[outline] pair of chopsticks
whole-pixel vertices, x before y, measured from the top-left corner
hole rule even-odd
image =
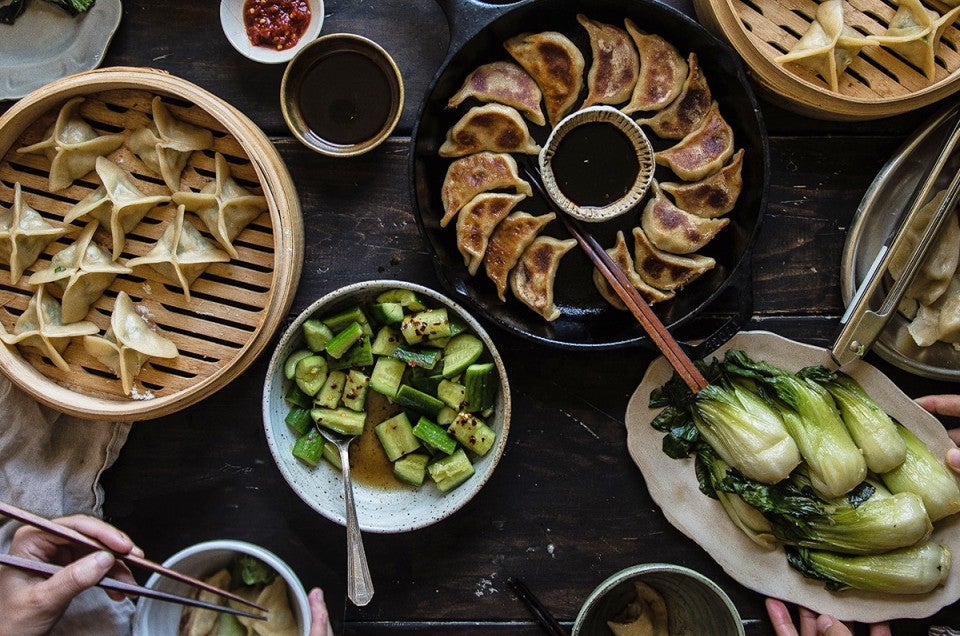
[[[521,600],[524,602],[534,615],[537,621],[547,634],[554,636],[567,636],[566,632],[560,625],[556,619],[534,594],[530,590],[523,581],[518,578],[510,576],[507,580],[508,583]]]
[[[95,551],[106,551],[112,553],[119,560],[129,565],[134,565],[198,588],[238,602],[264,612],[268,609],[232,593],[215,587],[202,581],[170,569],[147,559],[131,554],[118,554],[100,542],[77,531],[0,500],[0,514],[16,520]],[[266,620],[266,616],[214,604],[104,577],[96,586],[107,590],[195,607],[262,620]],[[0,554],[0,564],[49,577],[61,570],[60,566],[6,554]]]
[[[538,171],[525,166],[524,170],[541,197],[551,206],[591,261],[609,283],[614,292],[618,295],[674,369],[694,394],[709,384],[699,370],[662,323],[647,302],[631,284],[622,270],[592,236],[581,228],[579,222],[571,218],[557,206],[550,196],[544,191]]]

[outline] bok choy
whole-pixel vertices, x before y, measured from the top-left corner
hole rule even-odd
[[[921,497],[932,522],[950,515],[960,512],[960,487],[956,476],[945,464],[943,459],[933,454],[925,444],[903,426],[898,424],[896,429],[906,445],[906,458],[900,466],[881,475],[884,484],[894,493],[911,492]]]

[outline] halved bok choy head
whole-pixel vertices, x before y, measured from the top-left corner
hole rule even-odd
[[[906,445],[906,457],[900,466],[879,476],[892,493],[909,492],[916,494],[922,499],[930,519],[934,522],[960,511],[960,487],[957,476],[947,467],[943,458],[933,454],[923,441],[919,439],[899,422],[896,429]]]

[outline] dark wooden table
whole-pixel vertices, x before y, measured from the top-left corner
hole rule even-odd
[[[266,448],[260,414],[260,396],[267,353],[228,387],[201,403],[169,417],[136,424],[117,463],[105,474],[106,518],[127,531],[158,561],[193,542],[228,537],[250,540],[272,550],[291,563],[306,585],[325,588],[338,633],[535,634],[540,630],[506,583],[509,576],[521,576],[567,626],[591,590],[608,575],[636,563],[666,561],[694,568],[721,584],[738,607],[748,634],[772,634],[760,596],[728,577],[701,548],[672,527],[649,497],[642,476],[627,454],[623,422],[626,403],[655,354],[643,348],[587,353],[550,350],[494,329],[510,378],[515,403],[508,447],[490,483],[459,513],[427,529],[399,535],[365,535],[376,595],[371,605],[357,609],[344,598],[345,531],[314,512],[287,487]],[[168,3],[126,0],[120,27],[110,46],[103,65],[158,67],[198,84],[238,107],[271,137],[289,167],[301,199],[306,231],[305,262],[291,317],[321,295],[347,283],[380,278],[404,279],[435,287],[439,285],[415,222],[408,173],[408,148],[420,101],[445,55],[449,39],[445,17],[433,0],[328,0],[322,33],[351,32],[372,38],[389,50],[401,68],[406,86],[405,111],[393,138],[375,151],[356,159],[330,159],[310,152],[289,135],[277,102],[283,67],[256,64],[235,53],[220,30],[217,1]],[[755,251],[752,280],[755,312],[747,327],[765,329],[805,342],[828,346],[835,336],[840,313],[839,266],[845,233],[864,191],[885,161],[932,109],[881,121],[847,124],[819,122],[763,104],[773,153],[769,207]],[[870,357],[911,395],[957,389],[953,386],[912,377]],[[949,607],[928,620],[897,622],[895,634],[921,634],[932,624],[960,625],[960,607]],[[362,252],[363,258],[344,258],[345,248]]]

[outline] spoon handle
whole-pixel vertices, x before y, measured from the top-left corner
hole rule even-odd
[[[344,481],[346,509],[346,515],[348,596],[353,603],[358,606],[365,606],[371,601],[374,591],[357,516],[349,464],[348,449],[346,445],[338,445]]]

